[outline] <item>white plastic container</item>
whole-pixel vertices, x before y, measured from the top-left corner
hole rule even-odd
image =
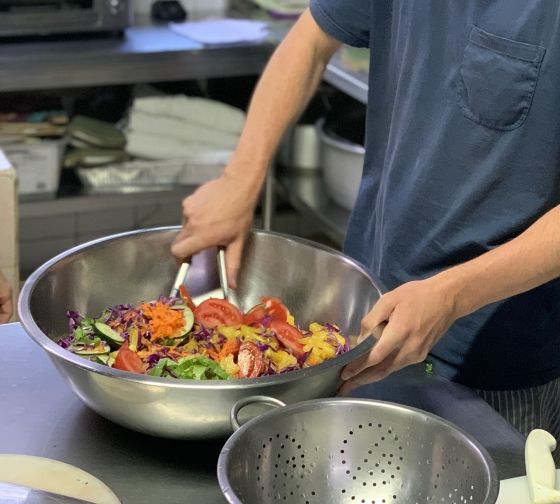
[[[2,146],[5,155],[16,170],[17,174],[19,187],[18,192],[20,196],[28,198],[35,197],[54,197],[58,189],[61,167],[61,159],[64,142],[60,140],[46,140],[42,141],[33,141],[10,144]]]
[[[328,195],[340,206],[348,210],[352,210],[357,197],[362,175],[365,153],[365,147],[331,135],[324,128],[324,118],[317,122],[316,126],[321,145],[321,157],[322,172]]]

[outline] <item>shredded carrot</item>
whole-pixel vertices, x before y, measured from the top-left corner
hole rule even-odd
[[[155,341],[164,338],[174,337],[180,335],[185,326],[182,310],[177,310],[173,309],[168,305],[158,301],[152,304],[144,304],[140,306],[140,309],[149,321],[148,326],[152,336],[152,340]]]
[[[203,348],[200,350],[201,354],[206,355],[213,360],[218,361],[219,359],[219,355],[217,351],[215,349],[211,348]]]
[[[228,355],[232,354],[236,355],[239,350],[241,341],[237,338],[230,340],[226,341],[219,353],[218,360],[222,360],[228,356]]]

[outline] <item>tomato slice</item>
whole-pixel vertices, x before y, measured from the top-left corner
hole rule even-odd
[[[181,284],[179,288],[180,295],[183,300],[189,308],[190,310],[194,312],[196,308],[196,307],[188,291],[188,290],[184,284]]]
[[[263,297],[261,300],[264,305],[265,309],[267,313],[272,319],[276,320],[280,320],[286,322],[288,317],[288,310],[284,304],[282,303],[280,299],[272,297]]]
[[[264,319],[268,316],[267,312],[264,306],[260,304],[255,306],[250,310],[243,316],[243,324],[248,325],[261,324]]]
[[[113,367],[122,370],[137,373],[143,373],[144,370],[142,361],[135,352],[129,349],[128,344],[124,343],[119,350],[116,357]]]
[[[273,320],[278,320],[286,322],[288,317],[288,310],[278,298],[270,297],[264,297],[260,300],[263,301],[249,310],[243,317],[243,323],[246,325],[262,324],[264,319],[269,318]]]
[[[234,305],[225,300],[212,298],[204,301],[194,310],[195,322],[209,329],[222,325],[240,325],[242,322],[242,314]]]
[[[240,369],[240,376],[247,378],[255,378],[261,375],[265,370],[265,365],[263,355],[262,353],[255,343],[246,341],[240,345],[238,356],[238,361],[237,363]]]
[[[304,347],[299,341],[303,336],[300,331],[286,322],[278,320],[272,320],[269,328],[275,333],[279,341],[296,357],[301,357],[305,354]]]

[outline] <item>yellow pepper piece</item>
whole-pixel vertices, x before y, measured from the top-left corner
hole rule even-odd
[[[251,339],[257,337],[259,337],[259,334],[258,329],[255,328],[247,325],[242,325],[240,329],[241,333],[241,334],[244,338]]]
[[[305,362],[306,365],[310,366],[314,366],[322,363],[323,359],[318,355],[315,349],[313,349],[307,358]]]
[[[237,337],[239,332],[238,327],[234,326],[230,326],[222,325],[217,328],[219,333],[223,336],[229,340],[234,338]]]
[[[234,358],[233,354],[229,354],[229,355],[220,361],[220,365],[224,371],[230,375],[231,376],[235,376],[239,373],[240,369],[238,365],[234,362]]]
[[[297,365],[297,359],[292,355],[287,352],[282,350],[278,351],[274,351],[268,348],[265,352],[265,357],[270,359],[276,366],[278,371],[280,371],[288,367]]]
[[[317,332],[325,330],[324,326],[320,325],[322,324],[315,323],[311,323],[309,326],[309,331],[315,333],[313,332]]]
[[[188,341],[188,343],[182,348],[184,348],[184,352],[188,353],[192,353],[194,351],[198,352],[198,342],[193,338]]]

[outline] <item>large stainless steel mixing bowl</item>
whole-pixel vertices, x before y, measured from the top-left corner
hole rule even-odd
[[[52,259],[32,274],[23,287],[19,301],[21,322],[28,334],[45,350],[58,370],[78,396],[91,408],[108,419],[137,431],[164,437],[190,439],[225,436],[231,432],[229,413],[235,401],[250,395],[269,395],[288,403],[333,395],[340,384],[339,374],[342,367],[371,348],[370,338],[343,356],[318,366],[281,375],[254,379],[210,382],[185,381],[131,374],[90,362],[59,347],[55,342],[67,332],[66,310],[97,315],[106,307],[123,303],[133,303],[157,298],[160,294],[169,292],[177,267],[168,250],[179,228],[160,228],[122,234],[101,239],[76,247]],[[336,322],[348,334],[358,334],[361,319],[380,296],[375,283],[364,269],[338,252],[307,241],[282,235],[255,231],[249,238],[239,279],[239,287],[231,298],[244,310],[257,303],[262,295],[277,296],[284,300],[299,322]],[[215,251],[209,250],[194,257],[186,282],[194,297],[218,286]]]

